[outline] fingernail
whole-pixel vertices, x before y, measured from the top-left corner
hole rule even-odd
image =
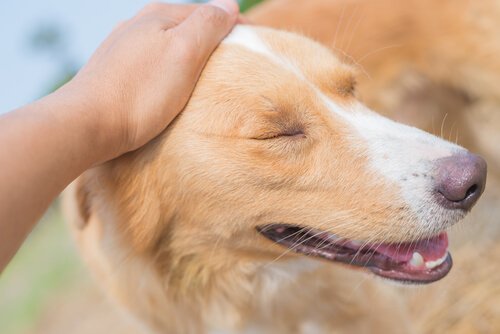
[[[232,14],[238,11],[239,9],[237,2],[234,0],[213,0],[208,2],[208,4],[220,8],[226,12],[230,14]]]

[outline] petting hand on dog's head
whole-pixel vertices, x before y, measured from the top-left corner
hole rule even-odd
[[[102,134],[108,137],[109,143],[115,151],[104,155],[104,160],[138,148],[160,133],[185,105],[207,60],[212,52],[236,22],[238,18],[238,4],[232,0],[217,0],[206,6],[188,5],[175,5],[156,3],[148,5],[133,18],[118,25],[111,34],[102,44],[89,61],[66,88],[76,98],[91,104],[96,115],[104,127]]]
[[[238,20],[238,6],[236,0],[215,0],[205,5],[176,5],[156,3],[148,5],[132,18],[118,25],[77,75],[67,84],[52,94],[0,117],[0,182],[2,186],[0,194],[0,271],[4,268],[33,226],[56,196],[73,180],[86,169],[140,147],[158,135],[176,116],[186,104],[209,56]]]

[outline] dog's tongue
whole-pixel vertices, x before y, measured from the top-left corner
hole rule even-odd
[[[414,252],[418,252],[423,257],[424,261],[433,261],[441,258],[446,254],[448,246],[448,238],[446,232],[444,232],[434,237],[413,242],[388,244],[380,244],[370,247],[376,250],[376,252],[387,256],[399,262],[408,262],[412,257]]]

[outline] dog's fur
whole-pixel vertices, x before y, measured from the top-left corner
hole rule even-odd
[[[423,305],[418,295],[403,299],[398,291],[351,268],[294,254],[268,241],[256,232],[255,226],[276,221],[330,230],[344,237],[363,240],[400,242],[425,237],[452,225],[462,217],[439,207],[426,191],[436,160],[463,149],[415,129],[394,123],[372,113],[355,98],[354,71],[320,45],[297,35],[257,28],[238,27],[217,50],[207,66],[187,107],[165,133],[142,149],[87,172],[67,191],[66,208],[84,256],[104,289],[134,315],[150,331],[161,333],[361,333],[365,332],[398,333],[432,329],[426,321],[451,307],[454,298],[443,295],[443,302],[422,312],[414,305]],[[409,57],[423,46],[415,35],[403,37],[394,36],[408,42],[414,49],[395,51],[391,61],[374,61],[376,83],[361,79],[361,93],[370,103],[379,104],[387,111],[412,99],[410,91],[397,92],[395,81],[407,76],[415,76],[453,96],[463,96],[461,104],[471,106],[471,80],[464,82],[465,96],[456,85],[458,73],[427,73],[418,66],[407,75],[401,65],[413,60]],[[327,16],[335,23],[348,12],[352,2],[339,8],[330,1],[275,1],[257,9],[252,15],[255,21],[298,28],[327,43],[348,34],[325,26]],[[368,15],[381,24],[359,22],[360,35],[375,25],[382,33],[401,12],[384,19],[376,13],[388,13],[394,9],[385,0],[380,2],[380,11]],[[398,98],[385,100],[375,92],[388,86]],[[269,20],[269,13],[290,10],[286,18]],[[355,57],[377,49],[377,45],[368,45],[356,53],[348,48]],[[351,49],[364,43],[355,35],[348,44]],[[435,61],[436,69],[448,64],[449,59]],[[419,11],[404,11],[406,15],[419,17]],[[316,21],[303,21],[301,17],[317,17]],[[467,323],[454,331],[475,327]],[[416,23],[406,31],[419,31]]]

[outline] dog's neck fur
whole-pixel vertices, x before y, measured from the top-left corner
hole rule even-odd
[[[114,274],[122,277],[115,280],[124,285],[113,291],[108,291],[143,320],[147,319],[152,331],[159,333],[274,333],[278,332],[297,333],[330,333],[333,329],[340,333],[362,332],[367,329],[359,328],[357,324],[346,320],[355,317],[369,318],[371,307],[387,308],[391,318],[386,321],[375,321],[382,332],[390,333],[395,318],[404,323],[404,309],[396,305],[387,305],[386,301],[392,299],[386,290],[377,290],[377,282],[369,280],[355,272],[337,266],[323,265],[320,261],[305,259],[296,259],[281,261],[268,265],[260,263],[243,263],[226,257],[227,265],[224,269],[204,264],[206,257],[202,254],[186,255],[184,263],[165,267],[167,280],[161,282],[157,265],[131,253],[124,247],[115,247],[121,241],[107,239],[102,244],[113,244],[115,259],[107,258],[110,263],[121,263],[128,260],[128,265],[115,269]],[[116,238],[119,234],[108,231],[103,238]],[[120,291],[128,291],[127,295],[115,295]],[[129,272],[142,272],[141,276]],[[331,304],[332,300],[342,301]],[[364,298],[367,303],[359,303]],[[320,312],[326,308],[330,312]],[[332,309],[332,305],[336,305],[337,309]],[[143,286],[147,281],[148,287]]]
[[[116,300],[149,325],[148,331],[159,333],[272,333],[280,332],[295,333],[330,333],[334,330],[340,333],[362,332],[368,330],[346,319],[371,317],[371,307],[387,308],[391,318],[386,321],[375,320],[381,331],[390,334],[394,319],[401,319],[402,327],[405,322],[404,308],[399,305],[386,305],[388,291],[376,289],[378,283],[367,279],[358,273],[338,266],[324,265],[321,261],[298,257],[286,257],[270,263],[261,263],[245,259],[243,255],[232,256],[221,247],[210,254],[187,250],[174,262],[169,261],[170,243],[163,238],[162,249],[156,249],[156,257],[146,256],[124,245],[125,235],[119,230],[117,216],[111,217],[109,207],[102,212],[95,210],[87,226],[87,237],[93,242],[98,240],[96,256],[101,264],[102,278],[113,277],[113,281],[119,284],[113,291],[108,291]],[[179,215],[168,223],[173,227],[184,223]],[[103,200],[97,196],[93,196],[96,204]],[[115,263],[128,263],[117,267]],[[98,239],[91,234],[100,234]],[[367,303],[358,303],[363,298]],[[341,302],[331,303],[333,299]],[[328,312],[320,311],[327,308]]]

